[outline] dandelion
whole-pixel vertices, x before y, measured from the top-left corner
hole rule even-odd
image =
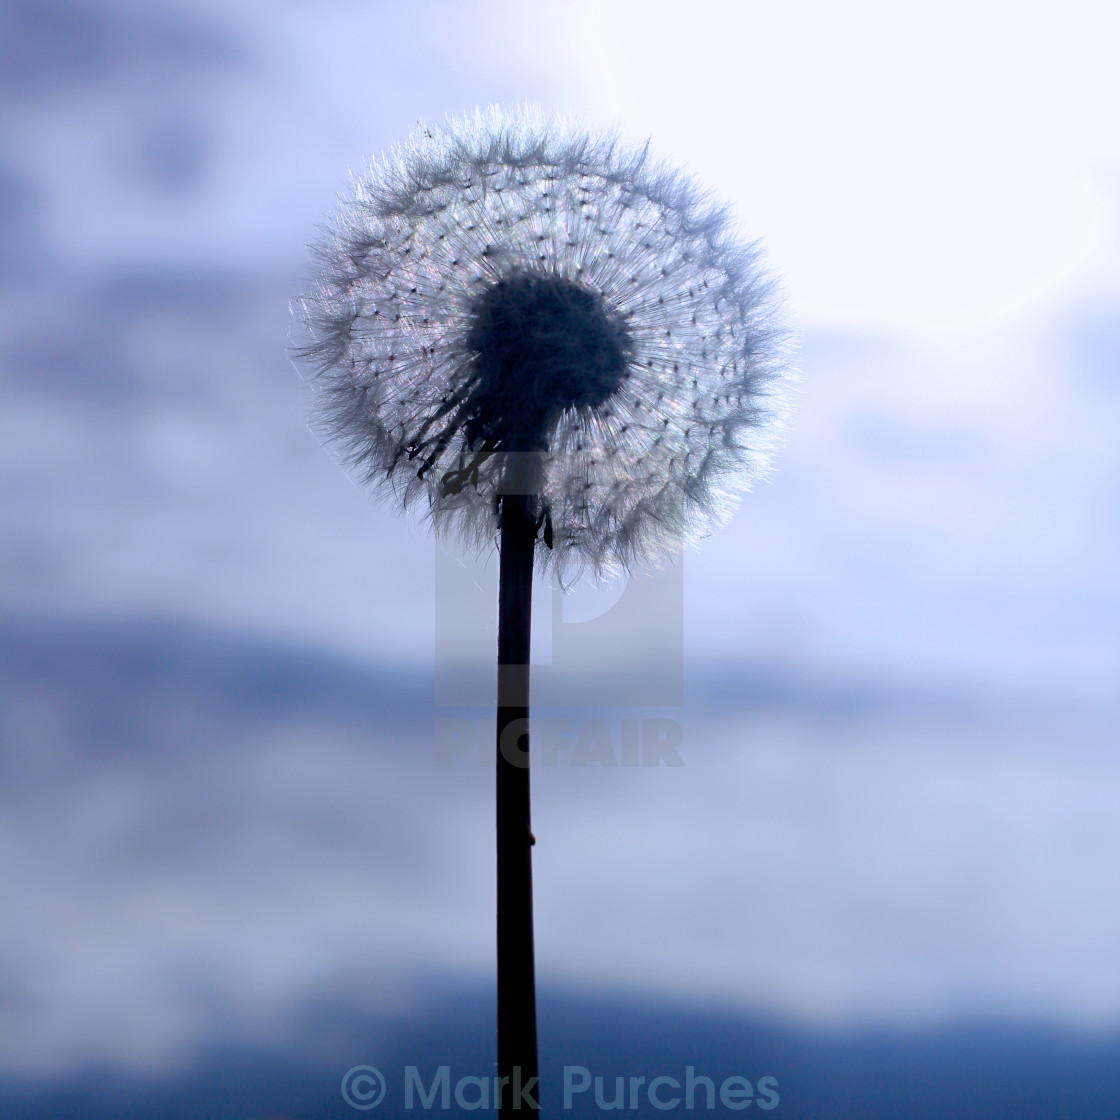
[[[756,248],[737,240],[728,214],[685,176],[654,162],[648,152],[535,113],[493,110],[418,131],[358,180],[316,248],[320,268],[315,285],[298,310],[308,335],[299,352],[315,390],[315,425],[353,473],[402,507],[419,506],[438,532],[452,532],[480,546],[499,544],[498,899],[499,1073],[525,1083],[536,1074],[527,739],[530,596],[533,565],[571,579],[588,570],[598,577],[660,560],[673,549],[705,536],[729,515],[737,497],[765,472],[781,430],[786,388],[786,349],[773,286],[764,275]]]

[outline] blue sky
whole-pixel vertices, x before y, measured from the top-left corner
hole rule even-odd
[[[36,199],[28,214],[42,236],[36,250],[62,271],[233,272],[276,281],[276,301],[299,293],[307,241],[354,169],[423,119],[493,101],[529,100],[611,121],[693,171],[733,205],[746,235],[763,238],[802,336],[803,393],[780,473],[693,562],[696,588],[756,587],[822,657],[932,661],[935,672],[1008,666],[1108,689],[1115,678],[1116,456],[1109,435],[1116,422],[1117,142],[1107,119],[1116,84],[1103,55],[1104,17],[1093,5],[1066,10],[952,9],[935,20],[868,6],[839,21],[826,7],[700,6],[694,20],[651,5],[565,5],[547,20],[530,6],[420,6],[407,15],[373,5],[242,5],[235,17],[208,6],[104,9],[105,41],[85,67],[15,92],[5,122],[12,138],[7,176]],[[299,630],[346,627],[346,604],[263,601],[239,582],[241,568],[205,572],[260,625]],[[386,582],[405,580],[428,550],[421,533],[387,524],[379,532]],[[213,509],[186,413],[160,439],[168,461],[181,454],[201,507]],[[721,625],[696,594],[689,615],[706,641],[722,642]],[[238,340],[267,348],[283,324],[256,316]],[[121,572],[123,598],[163,594]],[[304,536],[310,549],[347,519],[337,515]],[[734,620],[732,642],[753,625],[721,601],[718,613]],[[293,405],[277,396],[278,418],[260,437],[281,441],[279,425]],[[241,438],[223,452],[258,458]],[[402,654],[427,656],[426,636]],[[196,573],[216,561],[191,556]]]
[[[0,188],[5,385],[3,607],[25,642],[43,626],[111,628],[118,620],[167,624],[167,638],[296,650],[312,672],[332,657],[377,681],[400,672],[420,690],[433,666],[435,546],[422,530],[369,503],[306,432],[302,391],[287,355],[288,309],[309,268],[305,247],[348,175],[418,122],[491,102],[531,101],[613,123],[711,185],[782,276],[800,343],[801,389],[786,451],[726,529],[685,559],[686,768],[642,775],[558,770],[540,780],[537,806],[555,841],[538,849],[539,967],[554,982],[656,991],[812,1022],[912,1022],[982,1012],[1098,1026],[1120,1021],[1117,721],[1120,614],[1120,145],[1114,125],[1116,16],[1101,5],[870,5],[413,3],[48,3],[4,7]],[[302,1001],[360,974],[373,941],[395,1000],[432,967],[481,976],[491,967],[487,785],[477,772],[432,770],[428,711],[403,723],[422,749],[402,757],[398,725],[333,728],[328,689],[293,730],[240,710],[229,728],[227,700],[197,685],[198,737],[230,745],[231,757],[196,764],[123,671],[114,683],[152,755],[141,765],[107,758],[72,692],[97,656],[73,674],[29,682],[17,705],[30,770],[76,760],[6,817],[6,847],[24,917],[6,917],[5,952],[19,962],[27,1012],[10,1020],[16,1061],[47,1070],[95,1053],[126,1065],[165,1062],[219,1026],[199,1010],[196,988],[225,991],[224,1028],[261,1032]],[[234,848],[201,847],[168,824],[193,806]],[[367,822],[366,785],[399,826],[407,860]],[[266,843],[279,843],[291,875],[262,892],[255,883]],[[572,608],[587,617],[618,593],[581,589]],[[63,937],[51,920],[66,898],[83,930]],[[376,864],[377,891],[360,898],[361,848]],[[205,793],[207,766],[220,769],[229,799]],[[164,853],[139,869],[132,844]],[[874,698],[846,715],[834,696]],[[173,935],[184,912],[195,935]]]

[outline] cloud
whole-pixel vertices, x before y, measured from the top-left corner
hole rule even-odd
[[[89,1063],[140,1069],[174,1067],[200,1046],[289,1044],[310,1004],[413,1013],[424,1002],[433,973],[476,984],[491,975],[493,946],[492,772],[471,753],[438,768],[430,676],[166,621],[21,616],[5,619],[5,739],[0,833],[9,903],[1,923],[4,1059],[7,1069],[63,1070]],[[538,961],[542,985],[648,993],[819,1024],[936,1022],[971,1013],[1104,1025],[1120,1019],[1120,980],[1111,948],[1120,930],[1120,909],[1106,890],[1120,809],[1109,732],[1114,714],[898,689],[880,682],[793,679],[757,666],[706,690],[702,676],[682,720],[684,768],[555,767],[534,771]]]
[[[0,94],[16,103],[52,98],[77,96],[110,86],[133,85],[157,76],[161,82],[169,85],[188,76],[241,63],[245,57],[236,40],[188,7],[140,4],[122,0],[89,4],[83,0],[6,0],[0,8]]]
[[[118,215],[145,207],[162,198],[183,199],[199,191],[216,168],[220,145],[221,98],[232,76],[242,76],[252,65],[236,34],[212,22],[195,7],[139,4],[126,0],[95,4],[72,0],[7,0],[0,9],[0,115],[7,137],[8,160],[35,194],[46,240],[68,257],[74,237],[59,234],[59,216],[70,216],[86,234]]]

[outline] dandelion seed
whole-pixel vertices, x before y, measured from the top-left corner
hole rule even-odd
[[[532,496],[533,520],[553,526],[553,548],[539,551],[537,561],[573,578],[587,568],[600,575],[660,559],[669,551],[707,535],[730,514],[739,495],[765,473],[781,432],[788,385],[785,339],[773,286],[762,271],[757,248],[737,241],[728,214],[684,176],[655,163],[645,148],[629,149],[612,136],[591,136],[535,113],[490,111],[422,130],[360,177],[318,245],[318,279],[298,310],[308,335],[298,350],[316,391],[316,428],[360,478],[407,507],[417,502],[437,528],[484,546],[497,540],[496,496],[509,490],[512,452],[539,456],[539,492]],[[689,450],[708,460],[699,484],[666,468]],[[398,304],[403,290],[424,315],[378,316],[378,304]],[[655,432],[634,403],[635,396],[658,400],[664,423]],[[613,432],[598,423],[609,409],[627,426]],[[693,371],[689,382],[665,377],[665,369]],[[584,448],[616,451],[591,463]],[[458,485],[466,468],[477,483]],[[640,474],[649,482],[619,488]]]

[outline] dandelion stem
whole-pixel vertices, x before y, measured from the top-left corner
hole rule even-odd
[[[524,1117],[524,1108],[539,1106],[532,897],[530,790],[528,742],[531,594],[536,527],[522,496],[506,494],[501,500],[498,654],[497,753],[496,768],[497,852],[498,1059],[499,1078],[508,1078],[501,1093],[500,1117]]]

